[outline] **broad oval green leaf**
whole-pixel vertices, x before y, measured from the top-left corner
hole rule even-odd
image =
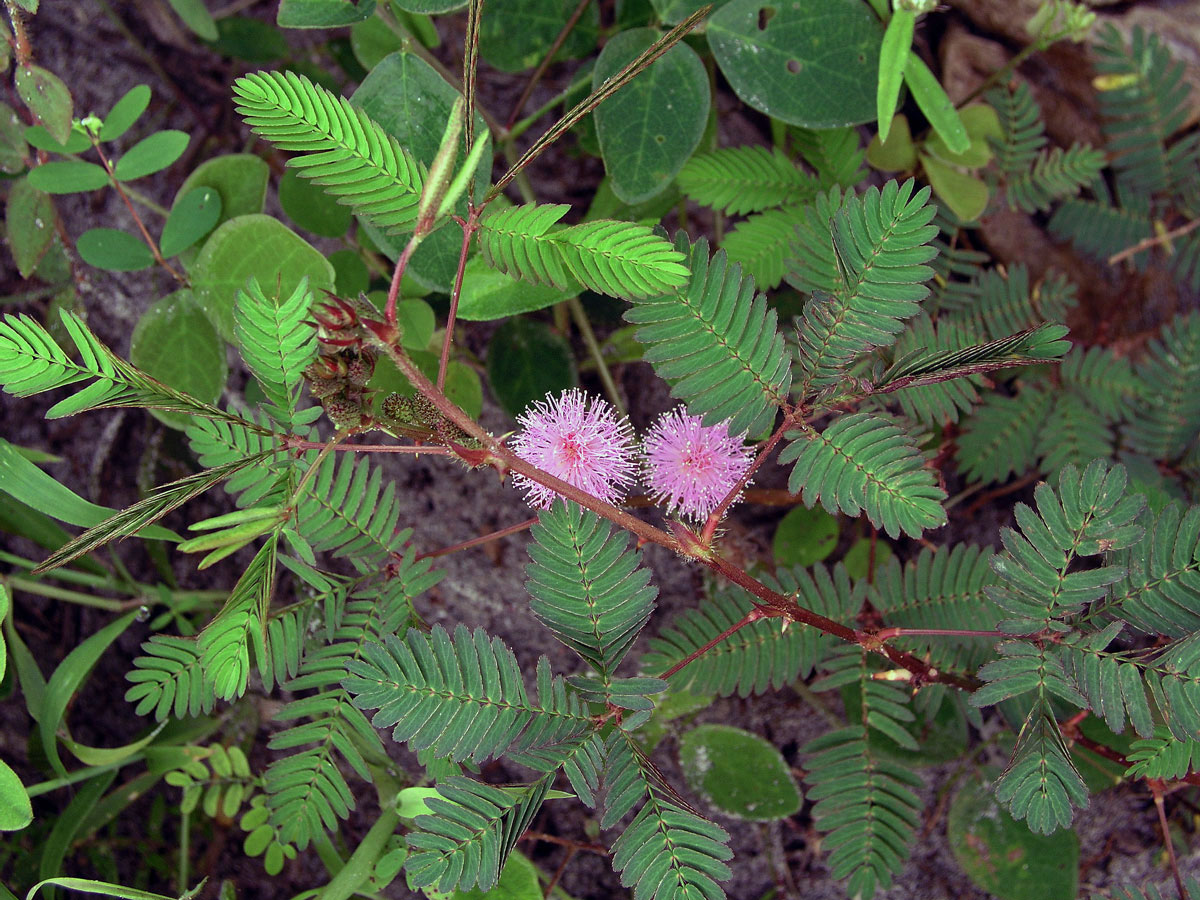
[[[62,154],[77,154],[83,152],[91,147],[91,142],[82,129],[73,127],[66,142],[61,144],[51,136],[43,125],[32,125],[24,128],[24,139],[35,148]]]
[[[133,87],[116,102],[103,120],[98,136],[101,141],[111,141],[125,134],[145,111],[151,98],[151,90],[146,84],[140,84]]]
[[[350,30],[350,46],[356,59],[369,72],[383,59],[392,53],[401,50],[405,44],[401,36],[380,17],[374,16],[356,24]]]
[[[174,130],[166,130],[152,134],[131,147],[115,164],[114,173],[119,180],[124,181],[132,180],[152,174],[168,167],[178,160],[188,145],[190,138],[185,132]]]
[[[327,258],[335,270],[335,292],[344,297],[354,296],[367,290],[370,282],[370,271],[358,252],[348,249],[333,251]]]
[[[11,185],[6,207],[6,229],[9,246],[21,276],[27,278],[31,276],[53,242],[57,212],[48,194],[35,187],[25,178],[14,181]]]
[[[174,205],[167,218],[160,241],[160,251],[164,257],[171,257],[198,242],[213,230],[220,218],[222,209],[221,196],[215,188],[200,187],[191,191]]]
[[[427,63],[412,53],[393,53],[380,62],[351,97],[352,102],[363,110],[387,132],[392,135],[421,162],[427,165],[435,158],[449,116],[459,93]],[[456,273],[462,238],[461,229],[451,221],[432,232],[412,256],[405,274],[427,289],[449,292]],[[407,235],[389,236],[360,219],[361,225],[375,244],[394,260],[408,240]],[[476,172],[477,196],[488,183],[492,165],[491,148],[484,151]],[[492,140],[482,116],[476,115],[476,134],[480,140]],[[459,161],[466,157],[465,146],[460,142]],[[456,210],[465,215],[465,197]]]
[[[18,174],[26,168],[26,159],[28,152],[26,133],[27,130],[14,108],[0,101],[0,172],[8,174]],[[46,140],[52,140],[46,131]],[[41,126],[31,126],[31,128],[41,128]]]
[[[774,746],[751,732],[723,725],[708,724],[699,726],[683,735],[679,743],[680,764],[688,784],[709,803],[725,814],[750,821],[775,821],[791,815],[799,810],[802,800],[800,791],[785,760]]]
[[[504,71],[517,72],[534,66],[541,62],[578,4],[577,0],[487,0],[486,10],[480,21],[480,54],[490,64]],[[580,57],[592,51],[597,43],[599,18],[596,4],[591,4],[568,36],[556,55],[557,59]]]
[[[787,123],[819,130],[873,121],[876,115],[876,92],[883,28],[868,6],[859,0],[804,0],[768,5],[759,0],[732,0],[709,19],[707,38],[720,68],[739,97],[750,106]]]
[[[486,362],[489,383],[498,402],[509,415],[516,418],[532,403],[543,399],[547,393],[558,393],[576,385],[577,380],[574,362],[567,342],[544,323],[516,316],[501,325],[489,343]]]
[[[130,348],[130,361],[153,377],[206,403],[214,403],[221,395],[228,373],[224,346],[212,325],[200,308],[189,290],[179,290],[161,299],[149,307],[139,320],[133,332]],[[185,428],[191,419],[187,413],[151,410],[152,414],[167,425],[181,429]]]
[[[110,271],[138,271],[154,265],[155,261],[153,254],[141,238],[127,232],[110,228],[94,228],[85,232],[77,239],[76,248],[81,258],[90,265]]]
[[[205,5],[204,0],[167,0],[185,25],[201,38],[207,41],[215,41],[218,37],[217,26],[211,14]]]
[[[839,532],[839,525],[836,517],[818,507],[808,509],[802,506],[797,506],[788,512],[777,525],[773,540],[773,551],[776,566],[790,567],[797,566],[808,567],[827,558],[837,546]]]
[[[223,18],[216,23],[217,39],[212,42],[213,49],[226,56],[256,64],[267,64],[287,56],[289,52],[288,44],[281,31],[269,24],[257,19],[236,15]]]
[[[535,285],[520,281],[489,266],[479,257],[472,257],[466,266],[457,315],[459,319],[470,321],[488,321],[546,308],[568,298],[571,294],[547,285]]]
[[[725,5],[730,0],[650,0],[652,7],[659,18],[664,24],[675,25],[687,18],[705,5],[712,5],[712,13]]]
[[[230,154],[207,160],[190,173],[177,193],[174,201],[176,205],[198,187],[210,187],[219,191],[221,202],[221,215],[217,225],[235,217],[263,212],[270,171],[268,163],[253,154]]]
[[[601,152],[614,194],[628,205],[644,202],[667,188],[701,141],[709,115],[711,92],[707,74],[698,54],[686,44],[678,43],[595,111],[595,117]],[[593,73],[594,90],[642,53],[660,37],[656,29],[646,28],[621,32],[608,42],[596,63]]]
[[[289,169],[280,180],[278,191],[280,203],[288,217],[298,226],[316,235],[326,237],[341,237],[345,235],[354,219],[350,208],[338,202],[319,185],[307,178],[302,178],[297,169]]]
[[[374,14],[377,0],[358,0],[352,3],[345,0],[281,0],[276,19],[277,26],[288,28],[326,28],[350,25],[368,18]]]
[[[396,6],[408,12],[427,14],[438,14],[453,11],[467,6],[467,0],[393,0]]]
[[[234,341],[233,310],[236,293],[253,276],[261,285],[278,285],[282,296],[290,296],[303,277],[308,277],[314,292],[334,287],[334,270],[325,257],[295,233],[272,217],[260,213],[234,218],[219,226],[204,245],[193,266],[193,286],[198,303],[225,341]]]
[[[73,160],[47,162],[31,169],[27,177],[33,186],[50,194],[64,194],[96,190],[109,184],[108,175],[101,166],[89,162]]]
[[[991,790],[975,775],[963,782],[952,801],[947,820],[948,842],[956,860],[971,880],[986,892],[1002,900],[1071,900],[1076,897],[1078,884],[1079,838],[1072,830],[1062,830],[1050,835],[1035,835],[1026,823],[1016,821],[996,800]]]
[[[989,190],[987,184],[976,176],[964,173],[953,167],[929,155],[919,154],[921,164],[938,199],[945,203],[958,218],[967,223],[975,221],[986,209],[989,198]]]
[[[30,799],[24,785],[16,774],[7,764],[0,760],[0,831],[15,831],[25,829],[34,820]]]
[[[519,852],[513,852],[508,857],[502,869],[497,883],[485,892],[476,887],[466,891],[455,891],[450,900],[540,900],[544,895],[540,882],[537,868]]]
[[[73,103],[69,90],[59,77],[38,65],[17,65],[15,75],[15,83],[18,95],[29,109],[41,122],[54,139],[61,143],[67,143],[72,127]]]

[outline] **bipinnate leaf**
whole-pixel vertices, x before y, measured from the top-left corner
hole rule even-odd
[[[282,149],[303,153],[289,162],[375,225],[390,231],[402,230],[413,223],[424,179],[414,157],[360,109],[304,77],[291,73],[261,72],[244,76],[233,83],[239,111],[255,131]]]
[[[795,463],[789,478],[789,490],[802,493],[805,504],[811,507],[819,500],[831,514],[840,511],[852,516],[864,512],[872,523],[896,539],[902,532],[916,538],[926,529],[939,527],[947,522],[942,503],[947,497],[908,434],[889,419],[867,413],[853,413],[837,418],[821,432],[807,426],[786,436],[793,442],[780,453],[780,463]]]
[[[678,174],[677,181],[682,191],[696,202],[722,210],[731,216],[760,211],[784,204],[797,204],[811,201],[818,189],[818,182],[802,170],[779,149],[760,146],[746,146],[716,150],[691,156]]]
[[[289,296],[283,294],[278,285],[270,285],[269,293],[251,276],[244,289],[238,291],[233,315],[235,332],[243,358],[269,401],[268,414],[289,429],[296,410],[298,389],[303,380],[303,370],[317,353],[316,331],[306,320],[313,302],[313,296],[307,279],[301,279]]]
[[[680,254],[686,254],[691,276],[686,286],[671,292],[636,300],[624,318],[638,327],[634,337],[646,347],[644,357],[671,386],[673,396],[683,401],[692,415],[702,415],[705,425],[712,426],[728,419],[728,432],[757,434],[771,426],[778,409],[786,400],[791,380],[791,364],[782,339],[776,329],[776,314],[756,292],[752,281],[743,277],[739,266],[729,263],[723,250],[709,256],[709,246],[704,238],[691,245],[686,234],[679,232],[675,244]]]

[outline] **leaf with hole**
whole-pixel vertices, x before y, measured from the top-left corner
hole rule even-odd
[[[753,733],[729,726],[709,724],[697,727],[682,736],[679,745],[680,765],[690,786],[710,804],[724,814],[751,821],[775,821],[788,817],[799,810],[803,798],[786,762],[775,747]]]
[[[307,277],[314,292],[332,288],[334,283],[333,268],[322,254],[276,219],[256,213],[232,219],[219,226],[203,246],[193,265],[193,286],[198,303],[224,340],[233,341],[233,309],[236,293],[252,277],[272,292],[278,283],[281,295],[290,296],[302,278]]]
[[[777,525],[773,540],[773,552],[776,565],[790,567],[797,566],[808,567],[827,558],[837,545],[839,530],[837,518],[819,507],[809,509],[798,505],[788,512]]]
[[[489,343],[487,355],[487,370],[490,386],[502,408],[514,418],[533,402],[541,400],[548,393],[557,394],[577,384],[574,362],[568,343],[544,323],[516,316],[500,326]]]
[[[629,84],[599,106],[594,114],[602,155],[614,194],[627,204],[642,203],[666,189],[698,145],[708,122],[711,94],[707,73],[698,54],[684,42],[671,48]],[[656,29],[647,28],[625,31],[611,38],[599,56],[592,74],[594,90],[640,55],[660,37]]]
[[[76,248],[81,258],[90,265],[110,271],[138,271],[154,265],[155,260],[151,251],[140,237],[117,229],[107,228],[92,228],[80,235],[76,243]]]
[[[228,373],[224,346],[212,325],[196,303],[191,291],[181,290],[164,297],[149,307],[135,326],[130,345],[130,361],[151,376],[206,403],[214,403],[221,395]],[[152,414],[167,425],[183,430],[191,420],[191,416],[183,412],[151,410]]]
[[[160,240],[160,250],[163,256],[169,258],[196,244],[214,229],[221,215],[222,207],[220,193],[213,187],[200,187],[191,191],[174,205],[167,217]]]
[[[873,121],[876,116],[876,89],[883,28],[868,6],[857,0],[806,0],[784,4],[765,4],[759,0],[733,0],[710,17],[707,29],[708,41],[721,70],[739,97],[752,107],[786,123],[816,129],[828,129]]]

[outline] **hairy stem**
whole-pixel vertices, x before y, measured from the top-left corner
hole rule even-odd
[[[664,672],[659,677],[666,680],[692,662],[712,649],[743,628],[761,619],[767,617],[760,608],[756,607],[751,610],[741,619],[679,661]]]
[[[575,27],[592,0],[579,0],[578,4],[562,28],[537,68],[528,80],[522,93],[516,102],[505,124],[505,130],[510,131],[535,88],[542,78],[567,38]]]
[[[430,552],[418,554],[414,559],[418,560],[442,556],[498,540],[529,529],[538,522],[539,518],[535,517],[493,532]]]

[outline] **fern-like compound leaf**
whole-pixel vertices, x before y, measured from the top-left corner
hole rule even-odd
[[[487,892],[497,883],[504,865],[522,834],[528,829],[551,787],[552,777],[544,777],[531,784],[504,788],[484,784],[465,777],[452,777],[437,785],[439,795],[426,801],[431,812],[415,819],[416,829],[407,836],[411,854],[404,864],[410,885],[415,888],[433,888],[440,892],[467,891],[477,886],[480,892]]]
[[[781,628],[780,623],[768,617],[744,626],[700,655],[668,680],[674,689],[706,694],[747,696],[780,689],[800,678],[806,678],[832,646],[832,639],[811,628]],[[739,622],[754,607],[750,595],[742,589],[731,587],[717,590],[695,607],[676,616],[650,643],[650,651],[641,659],[639,669],[645,673],[661,674]],[[861,607],[866,583],[853,584],[841,563],[830,570],[818,563],[809,570],[799,568],[778,570],[777,590],[795,598],[800,605],[837,621],[850,621]]]
[[[532,613],[563,643],[574,651],[597,672],[605,684],[611,681],[621,660],[652,614],[657,590],[649,584],[650,571],[641,566],[641,553],[628,551],[629,535],[618,534],[597,515],[571,502],[558,502],[541,514],[531,533],[533,540],[528,549],[532,562],[526,568]]]
[[[134,407],[187,413],[191,415],[242,422],[241,418],[165,385],[121,359],[102,343],[75,314],[63,309],[60,314],[64,329],[78,352],[79,362],[73,360],[44,327],[26,315],[0,317],[0,387],[12,395],[24,397],[91,380],[91,384],[71,396],[59,401],[46,412],[46,418],[59,418],[93,410],[121,407]]]
[[[488,264],[518,279],[537,284],[547,284],[563,290],[583,286],[611,296],[630,299],[645,298],[681,287],[687,282],[688,274],[684,256],[645,225],[603,219],[564,228],[555,227],[568,208],[564,205],[528,205],[491,211],[481,219],[478,234],[481,252]]]
[[[1151,342],[1146,355],[1136,366],[1137,377],[1143,385],[1143,402],[1139,403],[1124,435],[1132,448],[1156,459],[1175,459],[1182,455],[1200,431],[1200,312],[1174,318],[1165,328],[1160,338]]]
[[[1009,178],[1006,185],[1006,197],[1009,207],[1026,213],[1047,212],[1055,201],[1074,196],[1096,179],[1107,164],[1106,154],[1103,150],[1077,144],[1065,150],[1056,147],[1039,155],[1028,170]]]
[[[1055,211],[1048,224],[1048,230],[1055,238],[1071,240],[1078,249],[1094,257],[1105,259],[1138,243],[1153,234],[1153,226],[1150,216],[1141,211],[1116,207],[1102,201],[1075,197],[1064,200]],[[1131,258],[1132,264],[1142,269],[1150,257],[1148,251],[1142,251]]]
[[[985,394],[983,401],[965,421],[958,439],[958,461],[963,474],[972,481],[1002,482],[1014,474],[1023,474],[1037,463],[1038,437],[1046,421],[1052,397],[1038,386],[1023,386],[1016,396],[993,393]]]
[[[234,327],[242,357],[261,387],[269,403],[267,413],[284,428],[291,429],[304,368],[317,353],[316,331],[313,325],[304,323],[313,300],[306,278],[300,282],[290,297],[285,298],[273,292],[269,298],[254,278],[244,289],[238,289],[234,309]]]
[[[1053,361],[1066,352],[1071,345],[1061,338],[1068,332],[1065,326],[1047,325],[1029,329],[984,344],[972,345],[968,333],[960,323],[948,318],[934,328],[928,319],[919,319],[898,341],[895,362],[872,387],[874,393],[898,391],[897,397],[907,415],[931,426],[957,421],[959,412],[968,412],[978,396],[972,386],[982,383],[976,377],[984,373],[1014,366]]]
[[[210,713],[216,700],[211,681],[206,675],[196,640],[168,635],[154,635],[142,645],[144,655],[134,659],[134,669],[125,676],[133,684],[124,696],[127,701],[136,703],[135,712],[139,715],[153,714],[156,720],[161,721],[172,716],[177,719]]]
[[[1074,392],[1063,394],[1056,399],[1039,437],[1037,451],[1042,460],[1040,469],[1051,476],[1057,475],[1068,464],[1082,469],[1093,459],[1110,457],[1115,443],[1113,432],[1101,417],[1096,416],[1080,396]]]
[[[760,146],[742,146],[693,155],[677,175],[677,182],[683,194],[702,205],[716,208],[730,215],[741,215],[760,211],[783,205],[808,202],[817,192],[817,180],[802,171],[779,149]]]
[[[821,432],[807,426],[786,436],[793,442],[780,454],[780,463],[795,463],[789,478],[789,490],[802,494],[805,504],[811,507],[819,500],[830,513],[843,512],[854,517],[864,511],[872,523],[896,539],[902,532],[916,538],[926,529],[939,527],[947,521],[942,505],[946,495],[908,434],[889,419],[867,413],[854,413],[837,418]]]
[[[983,708],[1034,691],[1041,697],[1050,693],[1082,708],[1088,707],[1088,701],[1076,687],[1056,653],[1047,648],[1022,641],[1005,641],[997,646],[999,657],[981,668],[977,676],[986,683],[970,697],[971,705]]]
[[[976,630],[979,622],[999,619],[999,610],[986,594],[986,587],[998,581],[990,566],[992,550],[968,544],[955,544],[953,548],[925,549],[902,567],[894,560],[877,574],[871,593],[872,604],[880,611],[886,626],[919,629]],[[891,643],[926,657],[941,671],[973,671],[993,654],[989,641],[968,637],[939,637],[896,639]]]
[[[708,242],[702,239],[691,245],[682,231],[676,237],[676,248],[687,256],[692,275],[689,284],[680,291],[637,300],[625,314],[626,320],[638,326],[634,337],[646,346],[644,357],[672,387],[672,395],[685,403],[692,414],[701,415],[708,426],[727,420],[730,433],[758,433],[770,426],[780,405],[785,402],[791,378],[790,360],[782,339],[776,329],[776,315],[762,295],[755,295],[753,282],[743,277],[739,266],[730,264],[723,250],[709,258]]]
[[[794,229],[800,212],[796,207],[783,207],[762,212],[736,224],[726,237],[722,246],[731,261],[742,266],[743,270],[752,278],[759,290],[773,290],[779,286],[784,276]]]
[[[1016,819],[1026,821],[1032,831],[1039,834],[1048,834],[1070,825],[1073,807],[1083,807],[1087,803],[1088,790],[1071,758],[1058,726],[1048,706],[1038,703],[1030,713],[1020,732],[1013,758],[996,783],[996,797]]]
[[[922,784],[909,769],[882,756],[871,741],[872,732],[900,740],[903,746],[915,746],[905,724],[913,720],[906,691],[898,685],[874,679],[865,654],[859,648],[849,647],[828,663],[832,674],[813,685],[814,690],[829,690],[849,684],[859,685],[862,701],[861,715],[850,726],[824,734],[804,746],[807,791],[815,826],[826,835],[822,846],[829,851],[828,864],[833,878],[848,878],[847,894],[869,900],[879,889],[887,890],[907,859],[923,805],[913,790]]]
[[[1180,780],[1193,771],[1200,771],[1200,740],[1192,739],[1179,740],[1172,736],[1169,730],[1159,726],[1152,737],[1134,741],[1126,758],[1130,765],[1125,774],[1127,778],[1144,778],[1168,780]]]
[[[1062,359],[1060,373],[1064,384],[1071,386],[1089,406],[1110,422],[1129,417],[1141,400],[1145,387],[1144,383],[1134,376],[1132,364],[1128,358],[1116,356],[1111,349],[1098,347],[1076,347]]]
[[[545,679],[551,689],[569,698],[559,703],[542,691],[539,700],[529,699],[515,656],[503,643],[478,629],[473,633],[459,624],[452,639],[440,625],[427,635],[411,628],[402,639],[386,634],[382,644],[366,644],[361,658],[345,661],[349,674],[342,683],[360,709],[378,709],[372,721],[378,727],[393,727],[394,740],[408,742],[416,751],[431,748],[435,756],[481,762],[509,750],[526,731],[549,727],[582,739],[593,727],[587,710],[563,691],[561,678]]]
[[[1045,132],[1040,110],[1027,83],[1020,81],[1011,89],[1000,87],[990,90],[985,97],[996,112],[1000,126],[1000,137],[991,139],[997,167],[1007,177],[1019,176],[1026,172],[1033,166],[1046,142]]]
[[[1112,900],[1170,900],[1177,896],[1175,889],[1171,888],[1163,891],[1154,885],[1142,885],[1135,887],[1123,887],[1113,889],[1111,894]],[[1186,888],[1190,896],[1200,895],[1200,883],[1193,877],[1188,877],[1185,881]],[[1103,895],[1096,893],[1092,893],[1092,900],[1102,900]]]
[[[1103,607],[1143,632],[1179,638],[1200,630],[1200,507],[1190,507],[1185,511],[1178,503],[1168,503],[1146,527],[1147,534],[1144,540],[1114,554],[1113,563],[1126,567],[1128,575],[1114,586],[1111,596]]]
[[[992,559],[992,567],[1003,583],[988,588],[989,596],[1012,617],[999,622],[999,629],[1011,634],[1032,634],[1047,629],[1066,632],[1070,627],[1059,620],[1078,612],[1085,604],[1104,596],[1107,587],[1125,577],[1125,569],[1115,566],[1069,571],[1078,558],[1123,549],[1142,539],[1143,529],[1135,523],[1146,502],[1142,495],[1125,496],[1127,476],[1123,465],[1110,468],[1105,460],[1096,459],[1082,473],[1070,464],[1059,473],[1057,493],[1045,482],[1035,489],[1036,512],[1024,504],[1016,504],[1015,516],[1021,532],[1005,527],[1001,535],[1005,551]]]
[[[264,625],[274,589],[278,555],[278,532],[274,532],[265,542],[241,576],[223,607],[199,635],[198,645],[205,674],[212,681],[214,696],[225,701],[244,695],[249,678],[251,646],[260,664],[265,656]]]
[[[853,127],[825,129],[810,129],[792,126],[789,131],[800,154],[817,174],[820,188],[824,190],[837,186],[848,188],[861,183],[866,175],[864,166],[866,152],[857,129]]]
[[[644,800],[644,804],[633,820],[612,845],[613,868],[621,873],[621,885],[634,888],[634,896],[682,900],[689,898],[720,900],[726,896],[718,884],[732,876],[725,862],[733,855],[728,846],[729,836],[721,827],[697,815],[662,786],[660,778],[641,754],[629,733],[619,730],[609,738],[603,784],[605,813],[601,826],[608,829]]]
[[[911,179],[902,186],[891,180],[882,191],[872,187],[864,195],[840,197],[836,190],[817,198],[797,228],[789,282],[799,289],[816,294],[806,307],[799,331],[800,392],[837,383],[846,364],[871,348],[892,345],[904,322],[918,313],[918,303],[929,294],[925,284],[934,273],[927,264],[937,253],[931,244],[938,228],[930,223],[937,209],[928,204],[929,188],[915,192]]]
[[[158,487],[146,498],[117,513],[73,539],[46,558],[34,571],[40,572],[63,566],[106,543],[135,534],[144,527],[155,522],[175,509],[244,469],[259,464],[270,454],[265,453],[235,460]]]
[[[1184,76],[1185,64],[1172,58],[1170,51],[1157,35],[1145,32],[1140,26],[1133,29],[1128,42],[1115,27],[1109,24],[1099,32],[1094,49],[1097,74],[1113,83],[1111,88],[1097,92],[1107,144],[1120,180],[1133,190],[1143,194],[1170,191],[1176,188],[1167,142],[1183,125],[1189,115],[1191,87]]]
[[[1031,289],[1028,270],[1024,264],[1015,264],[1006,271],[998,269],[988,269],[977,277],[974,290],[953,298],[944,298],[946,309],[962,309],[968,320],[974,323],[973,331],[985,333],[991,340],[1004,340],[1014,333],[1036,327],[1045,321],[1058,322],[1065,320],[1067,312],[1077,304],[1075,286],[1060,274],[1052,272]]]
[[[394,233],[412,229],[423,185],[423,173],[415,158],[378,124],[349,101],[291,71],[250,73],[233,82],[237,110],[253,130],[281,149],[302,153],[288,161],[304,175],[325,188],[333,197],[379,227]]]

